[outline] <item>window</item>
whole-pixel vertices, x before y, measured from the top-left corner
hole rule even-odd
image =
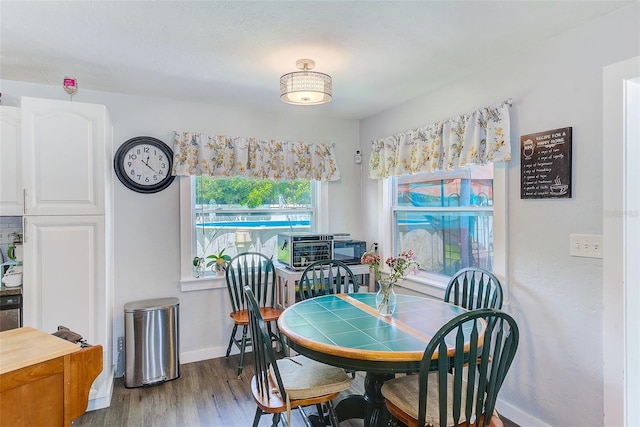
[[[411,249],[416,253],[421,270],[428,273],[450,276],[462,268],[475,266],[494,271],[494,197],[493,164],[483,166],[471,166],[451,171],[428,174],[420,174],[397,177],[392,179],[392,211],[394,252]]]
[[[212,280],[216,279],[215,274],[208,268],[202,277],[197,279],[192,259],[222,252],[232,257],[240,252],[257,251],[277,259],[277,234],[285,232],[304,232],[319,229],[318,202],[321,185],[317,182],[304,180],[290,181],[256,180],[243,177],[224,178],[207,176],[181,177],[181,262],[183,290],[203,289],[199,286],[184,285],[195,281]]]

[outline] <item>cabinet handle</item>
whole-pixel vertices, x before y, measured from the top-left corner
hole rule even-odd
[[[23,213],[25,214],[27,213],[26,208],[26,204],[27,190],[25,189],[23,189]]]

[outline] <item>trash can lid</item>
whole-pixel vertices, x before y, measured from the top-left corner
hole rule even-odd
[[[170,297],[168,298],[160,298],[129,302],[124,305],[124,311],[127,312],[140,311],[155,310],[164,308],[168,308],[179,304],[179,299],[174,297]]]

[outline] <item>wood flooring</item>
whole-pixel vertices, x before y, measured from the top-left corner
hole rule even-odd
[[[257,408],[250,391],[250,382],[254,373],[252,353],[247,353],[242,377],[238,379],[236,375],[236,368],[239,360],[237,355],[229,358],[220,358],[180,365],[180,378],[154,386],[126,389],[123,378],[116,378],[111,404],[108,408],[88,412],[73,422],[73,427],[222,427],[251,426]],[[358,373],[353,381],[350,389],[341,394],[364,394],[363,382],[365,373]],[[295,409],[291,415],[291,427],[305,426],[300,413]],[[349,420],[341,423],[341,427],[363,427],[363,420]],[[272,419],[271,415],[262,415],[259,426],[270,426]],[[505,427],[518,427],[517,425],[503,419]]]

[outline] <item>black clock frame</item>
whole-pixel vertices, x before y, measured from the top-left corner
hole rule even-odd
[[[138,136],[130,139],[124,142],[117,150],[114,157],[114,168],[116,175],[122,184],[132,190],[140,193],[149,194],[158,192],[163,190],[171,184],[175,178],[171,173],[173,166],[173,152],[171,148],[161,140],[152,137],[144,136]],[[169,162],[168,173],[161,181],[156,184],[148,186],[141,185],[130,179],[127,173],[123,168],[123,164],[124,156],[133,146],[144,144],[155,146],[165,154]]]

